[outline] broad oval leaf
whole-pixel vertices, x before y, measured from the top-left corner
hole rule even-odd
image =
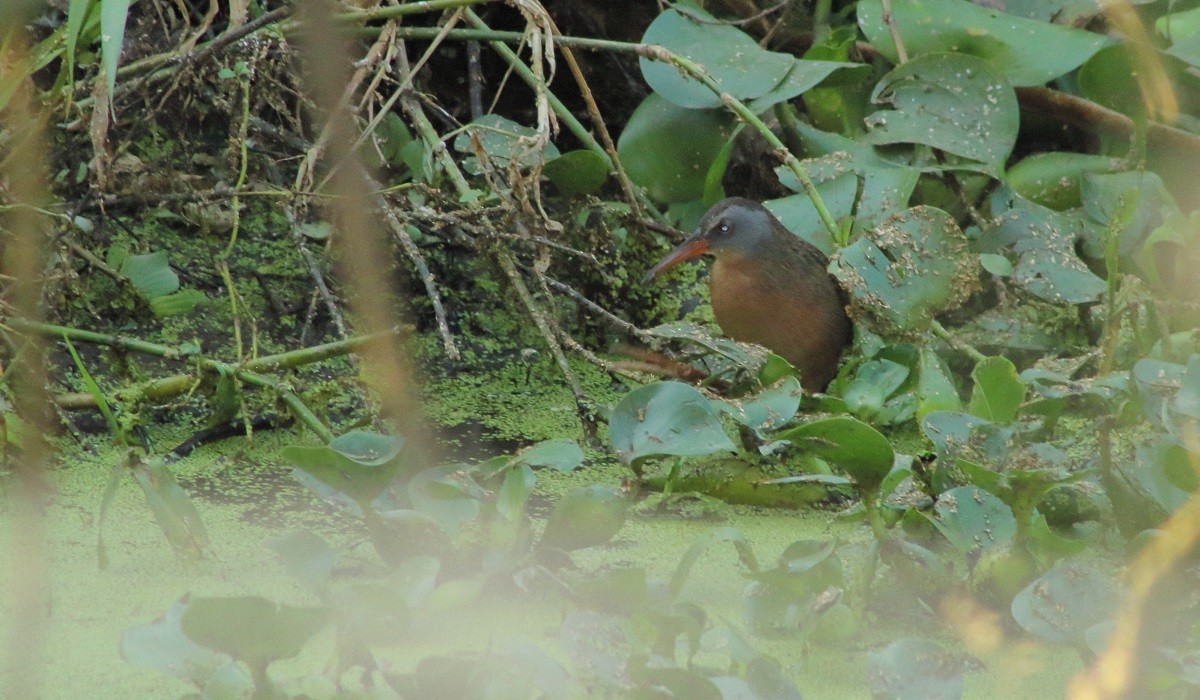
[[[1042,85],[1077,68],[1110,41],[1101,35],[1007,14],[963,0],[906,0],[892,3],[892,19],[910,58],[936,52],[954,51],[979,57],[987,61],[1014,86]],[[898,55],[887,25],[883,20],[883,0],[861,0],[857,6],[859,25],[870,42],[894,63],[898,63]]]
[[[566,439],[554,439],[540,442],[522,451],[512,459],[512,464],[524,464],[534,467],[549,467],[561,472],[569,472],[577,468],[584,458],[584,452],[574,440]]]
[[[195,642],[209,648],[224,652],[245,663],[253,669],[262,669],[273,661],[292,657],[299,653],[306,642],[328,622],[329,610],[324,608],[283,605],[258,596],[240,597],[208,597],[191,599],[182,615],[181,626],[184,633]]]
[[[968,409],[969,412],[986,420],[1001,423],[1009,423],[1015,419],[1018,410],[1024,399],[1026,388],[1019,378],[1013,363],[1005,357],[989,357],[978,362],[971,373],[975,383]]]
[[[740,100],[762,96],[780,84],[788,74],[796,60],[792,55],[763,50],[751,37],[732,25],[718,21],[708,13],[694,6],[688,6],[684,9],[671,9],[662,13],[650,24],[642,38],[642,43],[659,45],[702,66],[719,85],[722,91]],[[655,92],[676,105],[691,109],[716,108],[723,104],[717,94],[673,65],[643,57],[639,61],[644,79]]]
[[[1021,196],[1042,206],[1058,211],[1079,207],[1081,203],[1081,185],[1085,172],[1115,172],[1126,166],[1125,161],[1101,155],[1067,152],[1044,152],[1030,155],[1009,168],[1004,177],[1009,186]]]
[[[395,458],[399,453],[403,445],[403,438],[367,431],[354,430],[337,437],[328,443],[328,447],[350,460],[365,466],[379,466]]]
[[[618,532],[625,522],[627,507],[626,495],[621,489],[606,485],[595,484],[570,491],[560,499],[549,517],[539,545],[569,551],[606,543]]]
[[[777,435],[777,439],[789,440],[850,474],[861,488],[877,487],[894,465],[894,452],[886,438],[871,426],[849,416],[837,416],[795,427]]]
[[[678,382],[661,382],[641,387],[624,397],[613,411],[609,424],[610,437],[614,450],[627,465],[653,455],[701,456],[720,451],[733,451],[737,449],[722,428],[717,411],[708,399],[694,387]]]
[[[999,174],[1016,141],[1019,124],[1019,109],[1013,88],[983,60],[972,56],[944,53],[921,56],[899,66],[881,79],[872,93],[871,100],[876,104],[890,106],[890,110],[876,112],[867,118],[867,141],[878,145],[902,143],[923,144],[982,164],[988,173]]]
[[[371,502],[383,492],[395,477],[399,464],[395,459],[379,464],[365,464],[357,462],[328,446],[287,446],[282,451],[282,456],[300,470],[312,476],[331,488],[349,497],[365,511],[369,509]]]
[[[1009,506],[994,495],[975,486],[960,486],[940,494],[934,508],[937,517],[933,521],[934,525],[950,542],[959,551],[966,553],[1008,544],[1016,532],[1016,521]]]
[[[236,690],[229,697],[249,697],[253,690],[253,681],[244,668],[232,661],[229,655],[197,643],[184,634],[180,623],[188,603],[177,601],[169,607],[164,615],[153,622],[129,627],[121,635],[120,652],[122,659],[131,665],[153,669],[176,676],[200,688],[205,688],[218,673],[227,675],[230,688]]]
[[[884,649],[867,653],[868,676],[873,697],[900,700],[956,700],[962,696],[963,683],[962,664],[957,658],[932,641],[919,638],[905,638],[894,641]]]
[[[698,200],[704,192],[707,174],[734,129],[735,119],[723,110],[696,110],[679,107],[656,94],[651,94],[635,109],[618,141],[618,155],[632,181],[646,188],[653,199],[670,203]]]
[[[541,160],[548,161],[559,157],[560,153],[553,143],[545,143],[544,151],[537,148],[537,130],[524,126],[497,114],[485,114],[467,125],[464,131],[455,138],[454,147],[457,151],[468,154],[475,154],[475,146],[473,141],[477,141],[484,152],[498,167],[505,167],[511,161],[515,161],[522,167],[531,167]]]
[[[849,293],[854,304],[881,324],[880,332],[907,333],[924,329],[936,313],[960,306],[978,286],[977,258],[969,252],[964,234],[949,214],[936,208],[919,206],[889,217],[877,227],[842,250],[831,267],[834,274]]]
[[[1114,614],[1119,599],[1110,578],[1090,567],[1074,563],[1063,563],[1026,586],[1012,601],[1011,612],[1017,623],[1028,632],[1052,643],[1082,645],[1087,631],[1090,627],[1105,620]]]
[[[961,402],[949,371],[941,357],[932,349],[922,347],[919,352],[919,369],[917,393],[918,400],[917,417],[919,422],[934,411],[958,411],[961,407]]]
[[[568,152],[556,158],[547,161],[541,173],[554,184],[560,195],[567,197],[598,192],[604,184],[609,174],[609,164],[598,154],[589,150],[582,149]]]
[[[754,430],[767,430],[778,429],[792,419],[799,407],[803,393],[798,379],[793,375],[788,375],[773,385],[750,397],[722,400],[712,402],[717,409],[730,415],[740,423]]]

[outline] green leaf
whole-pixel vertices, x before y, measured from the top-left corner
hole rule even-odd
[[[195,289],[184,289],[173,293],[149,299],[149,303],[152,311],[158,318],[166,318],[185,315],[192,313],[197,305],[207,300],[205,293]]]
[[[528,465],[523,464],[506,470],[503,482],[497,494],[496,509],[508,522],[519,522],[525,512],[525,505],[536,481],[533,471]]]
[[[181,600],[171,604],[164,615],[153,622],[129,627],[121,634],[120,655],[125,662],[138,667],[149,668],[173,675],[202,689],[224,668],[230,667],[236,679],[234,685],[239,691],[234,697],[249,697],[254,688],[252,678],[226,654],[198,644],[184,634],[181,623],[187,604]]]
[[[843,392],[843,397],[851,413],[858,417],[869,421],[877,418],[883,410],[885,402],[908,378],[910,371],[907,366],[885,359],[867,361],[858,368],[853,379]]]
[[[1011,423],[1015,418],[1019,408],[1024,399],[1026,387],[1020,380],[1012,362],[1005,357],[989,357],[978,362],[971,373],[975,383],[968,409],[970,413],[990,421],[1001,423]]]
[[[354,462],[364,466],[374,467],[381,466],[393,460],[399,453],[403,445],[402,437],[358,430],[353,430],[335,438],[328,443],[328,448]]]
[[[341,443],[341,447],[364,461],[356,461],[334,448],[332,442],[327,446],[312,447],[306,446],[287,446],[282,451],[282,456],[300,470],[314,477],[331,488],[349,497],[365,511],[371,508],[371,502],[382,493],[394,479],[399,467],[399,460],[376,461],[383,453],[371,451],[381,446],[381,441],[363,438],[359,435]],[[386,439],[386,435],[377,437]]]
[[[763,205],[775,215],[786,228],[804,240],[812,244],[827,255],[832,255],[835,251],[834,243],[807,193],[802,192],[783,198],[765,201]],[[852,173],[845,173],[816,185],[818,193],[835,221],[840,221],[853,214],[859,179]]]
[[[469,469],[466,465],[450,464],[420,471],[410,479],[407,490],[414,509],[431,517],[447,532],[453,534],[465,523],[475,519],[480,513],[480,501],[484,492],[466,475]]]
[[[701,456],[721,451],[733,451],[737,449],[722,428],[717,411],[705,396],[691,386],[678,382],[661,382],[641,387],[625,396],[614,409],[609,422],[610,439],[617,455],[627,464],[632,464],[643,458],[656,455]]]
[[[1042,85],[1077,68],[1109,41],[1105,36],[1007,14],[962,0],[907,0],[892,4],[892,19],[910,58],[938,52],[954,51],[985,59],[1014,86]],[[857,6],[859,25],[869,41],[893,63],[898,63],[897,50],[882,16],[883,0],[861,0]]]
[[[1012,601],[1011,609],[1014,619],[1026,631],[1051,643],[1082,646],[1087,629],[1113,615],[1119,601],[1109,577],[1085,565],[1064,562],[1024,588]]]
[[[731,416],[740,423],[754,430],[770,430],[779,428],[792,419],[799,407],[803,393],[798,379],[793,375],[788,375],[770,387],[752,396],[741,399],[718,400],[711,402],[717,409]]]
[[[918,397],[917,416],[918,422],[931,413],[937,411],[960,411],[961,403],[948,369],[939,355],[931,349],[922,347],[919,352],[919,372],[917,392]]]
[[[873,697],[900,700],[957,700],[962,697],[963,686],[962,663],[939,645],[929,640],[917,638],[904,638],[894,641],[882,650],[867,652],[868,677]]]
[[[697,200],[703,195],[707,172],[736,126],[733,116],[723,110],[696,110],[679,107],[656,94],[651,94],[635,109],[618,141],[618,155],[632,181],[646,188],[654,200],[671,203]]]
[[[620,488],[597,484],[568,491],[558,502],[549,517],[538,545],[569,551],[607,543],[618,532],[625,522],[627,507],[626,495]]]
[[[131,282],[146,299],[150,300],[170,294],[179,288],[179,279],[168,263],[167,254],[164,250],[144,255],[126,255],[120,264],[119,272],[128,278]]]
[[[273,661],[292,657],[298,654],[306,642],[328,622],[329,611],[323,608],[283,605],[258,596],[240,597],[200,597],[191,599],[182,615],[181,626],[187,637],[199,644],[228,654],[245,663],[253,669],[263,669]]]
[[[845,471],[856,481],[860,489],[878,486],[893,466],[894,453],[886,438],[872,427],[856,419],[845,416],[840,416],[816,421],[790,429],[777,435],[776,439],[789,440],[801,448]]]
[[[690,5],[683,10],[671,9],[663,12],[650,24],[642,38],[642,43],[660,45],[701,65],[720,86],[721,90],[740,100],[762,96],[780,84],[788,74],[796,60],[792,55],[764,50],[749,36],[732,25],[717,21],[709,13]],[[674,65],[641,57],[639,63],[643,76],[654,92],[676,105],[690,109],[721,108],[720,97],[701,83],[689,77]]]
[[[993,219],[991,225],[983,230],[975,246],[982,252],[996,252],[1010,245],[1019,258],[1011,279],[1034,295],[1051,302],[1079,304],[1097,300],[1107,287],[1104,281],[1091,272],[1075,251],[1076,241],[1098,234],[1094,223],[1086,221],[1076,212],[1056,212],[1036,204],[1002,188],[992,198]]]
[[[542,173],[557,189],[559,194],[565,197],[570,197],[598,192],[608,178],[609,166],[606,160],[593,151],[581,149],[568,152],[547,162],[543,168]]]
[[[130,4],[130,0],[100,0],[100,17],[101,29],[100,42],[103,68],[109,96],[114,92],[117,71],[123,47],[123,41]]]
[[[584,459],[584,453],[576,442],[570,439],[553,439],[538,443],[522,451],[512,459],[512,464],[526,464],[532,467],[548,467],[560,472],[570,472],[577,468]]]
[[[521,168],[531,167],[542,160],[549,161],[560,156],[558,149],[551,143],[546,143],[544,151],[532,149],[537,137],[537,131],[496,114],[486,114],[474,120],[455,138],[454,147],[457,151],[467,154],[475,154],[473,139],[478,141],[484,151],[498,167],[506,167],[510,161],[516,161]]]
[[[906,209],[910,198],[921,174],[921,170],[880,157],[875,146],[850,139],[840,135],[823,131],[799,121],[793,125],[814,157],[802,162],[815,182],[824,183],[847,173],[855,173],[863,183],[853,225],[853,232],[869,231],[886,218]],[[774,170],[782,185],[807,197],[799,181],[791,170],[780,165]],[[821,236],[814,236],[813,244],[827,253],[833,253],[829,240],[820,241]]]
[[[918,206],[889,218],[842,250],[832,268],[833,273],[848,291],[855,305],[872,316],[888,331],[903,333],[924,330],[935,314],[958,306],[967,299],[978,284],[977,259],[968,251],[966,238],[950,215],[932,207]]]
[[[875,104],[890,106],[890,110],[877,112],[867,117],[867,141],[878,145],[902,143],[926,145],[980,163],[986,172],[998,176],[1016,141],[1019,124],[1019,109],[1013,88],[982,59],[960,54],[930,54],[911,59],[882,78],[873,91],[871,99]]]
[[[932,521],[935,526],[951,543],[955,548],[964,553],[1006,545],[1011,541],[1016,531],[1016,523],[1011,508],[994,495],[975,486],[960,486],[940,494],[934,508],[937,517]]]
[[[1023,197],[1042,206],[1058,211],[1075,208],[1081,205],[1081,184],[1086,173],[1095,172],[1113,172],[1125,168],[1125,161],[1100,155],[1069,152],[1044,152],[1028,156],[1009,168],[1003,178],[1013,190]]]

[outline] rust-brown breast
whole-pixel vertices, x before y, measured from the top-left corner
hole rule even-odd
[[[816,250],[799,252],[790,245],[770,256],[740,256],[733,253],[718,255],[711,271],[710,290],[714,314],[723,331],[734,339],[762,345],[788,360],[800,370],[802,384],[806,391],[822,391],[836,375],[841,353],[851,336],[851,328],[839,290],[822,265],[812,258],[812,254],[822,257]]]

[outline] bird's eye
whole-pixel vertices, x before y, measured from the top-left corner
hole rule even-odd
[[[726,223],[724,223],[719,226],[719,231],[722,233],[728,233],[730,230],[730,226]]]

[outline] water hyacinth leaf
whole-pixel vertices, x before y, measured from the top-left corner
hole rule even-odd
[[[452,464],[419,471],[408,483],[407,490],[414,509],[432,518],[449,534],[455,534],[463,524],[475,519],[480,513],[480,500],[484,495],[482,490],[466,475],[470,469],[467,465]]]
[[[1004,357],[988,357],[977,363],[972,372],[974,387],[968,407],[969,412],[986,420],[1005,424],[1013,421],[1024,399],[1026,387],[1021,381],[1012,362]]]
[[[299,653],[306,642],[329,621],[329,611],[324,608],[283,605],[258,596],[240,597],[207,597],[190,599],[182,616],[181,627],[188,638],[203,646],[223,652],[247,664],[252,670],[259,671],[275,660],[290,658]]]
[[[719,527],[710,530],[695,539],[680,561],[671,577],[668,589],[673,599],[677,597],[690,574],[692,569],[702,555],[713,545],[723,542],[730,542],[737,552],[740,561],[751,571],[758,571],[758,563],[750,544],[741,531],[733,527]]]
[[[366,466],[380,466],[394,459],[399,453],[403,445],[403,439],[399,437],[366,431],[354,430],[337,437],[327,443],[330,449],[359,464]]]
[[[777,435],[778,439],[789,440],[802,449],[847,472],[857,483],[860,488],[870,488],[878,485],[891,469],[894,462],[894,453],[886,438],[871,426],[849,416],[837,416],[795,427]]]
[[[831,267],[833,273],[849,292],[853,305],[881,324],[873,330],[909,333],[926,329],[935,314],[961,305],[978,285],[977,258],[969,252],[964,234],[950,215],[936,208],[919,206],[892,216],[842,250]]]
[[[756,431],[778,429],[792,419],[799,407],[803,393],[798,379],[793,375],[788,375],[766,389],[752,396],[745,398],[713,401],[712,403],[717,409],[731,416],[740,423]]]
[[[158,318],[167,318],[189,314],[201,303],[208,299],[204,293],[195,289],[184,289],[173,293],[149,299],[149,304],[152,311]]]
[[[674,53],[700,64],[720,86],[722,91],[740,100],[762,96],[781,83],[797,61],[792,55],[764,50],[748,35],[732,25],[717,21],[712,15],[694,6],[664,11],[650,24],[642,38],[642,43],[661,45]],[[673,64],[643,58],[639,59],[641,71],[647,83],[655,92],[676,105],[690,109],[718,108],[722,105],[719,96],[701,83],[689,77]]]
[[[1076,241],[1095,239],[1101,235],[1099,227],[1076,212],[1056,212],[1028,200],[1002,187],[991,199],[994,216],[991,225],[982,231],[975,247],[981,253],[993,253],[1009,247],[1018,255],[1018,261],[1011,279],[1031,293],[1047,301],[1076,304],[1096,301],[1108,286],[1091,271],[1075,252]]]
[[[994,495],[975,486],[960,486],[940,494],[934,508],[937,517],[933,519],[934,525],[950,542],[955,548],[964,553],[1009,544],[1016,530],[1016,521],[1009,506]]]
[[[762,202],[763,206],[773,213],[788,230],[815,246],[827,255],[831,255],[835,250],[832,238],[822,222],[808,194],[803,192],[786,197]],[[835,221],[840,221],[853,214],[859,179],[852,173],[844,173],[829,180],[816,184],[817,191]]]
[[[1082,206],[1087,215],[1101,226],[1117,225],[1119,229],[1118,252],[1124,256],[1136,253],[1151,232],[1163,225],[1166,218],[1182,218],[1183,214],[1160,176],[1150,170],[1112,173],[1087,173],[1083,179],[1081,187]],[[1085,252],[1098,258],[1103,256],[1104,238],[1094,235],[1084,239]],[[1131,213],[1126,207],[1132,207]]]
[[[802,700],[802,695],[790,675],[786,673],[778,661],[761,655],[757,655],[746,664],[745,671],[746,681],[756,700]]]
[[[246,671],[232,661],[229,655],[198,644],[185,635],[181,626],[181,621],[187,605],[186,601],[176,601],[169,607],[164,615],[153,622],[130,627],[121,632],[120,655],[125,662],[135,666],[154,669],[175,676],[200,688],[205,688],[214,676],[225,667],[231,667],[235,672],[241,694],[233,697],[248,697],[253,690],[253,681]]]
[[[1056,211],[1071,209],[1081,206],[1081,186],[1086,172],[1113,172],[1125,167],[1125,160],[1099,155],[1069,152],[1044,152],[1028,156],[1009,168],[1004,177],[1005,182],[1018,194],[1035,203]]]
[[[1078,563],[1062,563],[1027,586],[1012,600],[1011,611],[1014,619],[1025,631],[1051,643],[1082,646],[1087,629],[1113,615],[1119,601],[1111,579],[1093,568]]]
[[[542,173],[557,189],[559,194],[566,197],[595,193],[603,186],[608,177],[609,165],[599,154],[589,150],[581,149],[568,152],[546,162]]]
[[[1147,101],[1143,94],[1143,85],[1147,83],[1146,71],[1139,53],[1145,50],[1130,43],[1108,45],[1099,51],[1080,67],[1077,79],[1078,88],[1084,97],[1099,104],[1132,117],[1145,117]],[[1195,87],[1196,83],[1187,60],[1188,49],[1185,42],[1183,50],[1160,52],[1155,50],[1153,59],[1162,76],[1170,81],[1171,86],[1185,94]],[[1157,97],[1152,102],[1158,102]]]
[[[961,402],[950,375],[949,371],[941,357],[933,349],[921,348],[919,352],[919,361],[917,394],[918,398],[917,415],[918,422],[934,411],[958,411],[961,407]]]
[[[614,450],[626,464],[632,464],[643,458],[656,455],[701,456],[720,451],[736,451],[734,445],[722,428],[717,410],[702,393],[689,385],[678,382],[661,382],[641,387],[626,395],[617,405],[610,418],[610,437]]]
[[[870,360],[859,367],[853,379],[843,392],[843,397],[850,411],[858,417],[869,421],[877,418],[883,410],[885,402],[908,378],[910,371],[907,366],[886,359]]]
[[[853,232],[867,231],[886,218],[905,209],[920,177],[921,169],[887,160],[879,156],[875,146],[850,139],[838,134],[823,131],[798,121],[794,127],[814,157],[802,162],[816,183],[824,183],[847,173],[856,174],[863,184],[853,226]],[[803,189],[798,179],[788,168],[781,166],[774,169],[782,185],[803,195]],[[818,243],[811,241],[825,252],[832,253],[830,242]]]
[[[607,485],[596,484],[578,488],[563,495],[548,518],[546,526],[538,545],[568,551],[607,543],[621,528],[625,522],[628,504],[624,493],[621,489]]]
[[[900,700],[956,700],[962,696],[963,684],[962,663],[954,656],[932,641],[918,638],[905,638],[894,641],[884,649],[867,652],[868,677],[873,697]]]
[[[528,465],[523,464],[506,471],[502,484],[497,493],[496,510],[506,519],[511,522],[518,522],[524,513],[526,502],[533,489],[536,479],[532,470]]]
[[[932,53],[953,51],[978,57],[985,60],[1013,86],[1042,85],[1079,67],[1109,41],[1105,36],[1007,14],[963,0],[917,0],[892,4],[892,21],[910,57]],[[857,6],[859,25],[869,41],[894,63],[898,63],[898,53],[883,17],[883,0],[862,0]]]
[[[708,171],[735,128],[735,119],[725,110],[697,110],[680,107],[655,94],[650,94],[635,110],[618,140],[618,155],[633,183],[647,188],[651,197],[660,202],[674,203],[698,200],[704,192]]]
[[[553,439],[540,442],[522,451],[512,459],[512,464],[526,464],[534,468],[544,467],[554,469],[560,472],[571,472],[583,461],[584,455],[582,450],[574,440],[566,439]]]
[[[1016,141],[1019,124],[1019,109],[1013,88],[982,59],[960,54],[945,53],[920,56],[894,69],[877,84],[871,97],[872,103],[890,107],[867,117],[867,141],[876,145],[901,143],[926,145],[981,164],[986,172],[998,176]]]
[[[836,80],[851,80],[860,79],[870,73],[870,67],[864,64],[836,61],[798,59],[793,62],[792,67],[785,78],[769,92],[750,101],[748,107],[756,113],[761,113],[770,107],[802,95],[826,80],[836,71],[840,71]]]
[[[396,476],[399,465],[395,459],[378,464],[363,463],[353,460],[329,446],[287,446],[282,451],[283,457],[299,470],[313,477],[338,492],[345,494],[364,510],[369,509],[371,502],[383,492]]]
[[[168,263],[167,252],[157,251],[153,253],[141,255],[128,254],[122,255],[118,252],[119,263],[117,267],[120,274],[126,276],[144,298],[150,300],[170,294],[178,290],[180,285],[178,276]],[[109,262],[113,262],[113,251],[110,249]]]
[[[478,142],[483,151],[497,167],[507,167],[510,161],[516,161],[519,166],[524,168],[531,167],[542,160],[548,161],[560,156],[558,149],[551,143],[545,143],[544,151],[534,148],[537,141],[537,131],[531,127],[524,126],[497,114],[485,114],[469,123],[465,130],[455,138],[454,148],[461,153],[475,155],[474,140]]]

